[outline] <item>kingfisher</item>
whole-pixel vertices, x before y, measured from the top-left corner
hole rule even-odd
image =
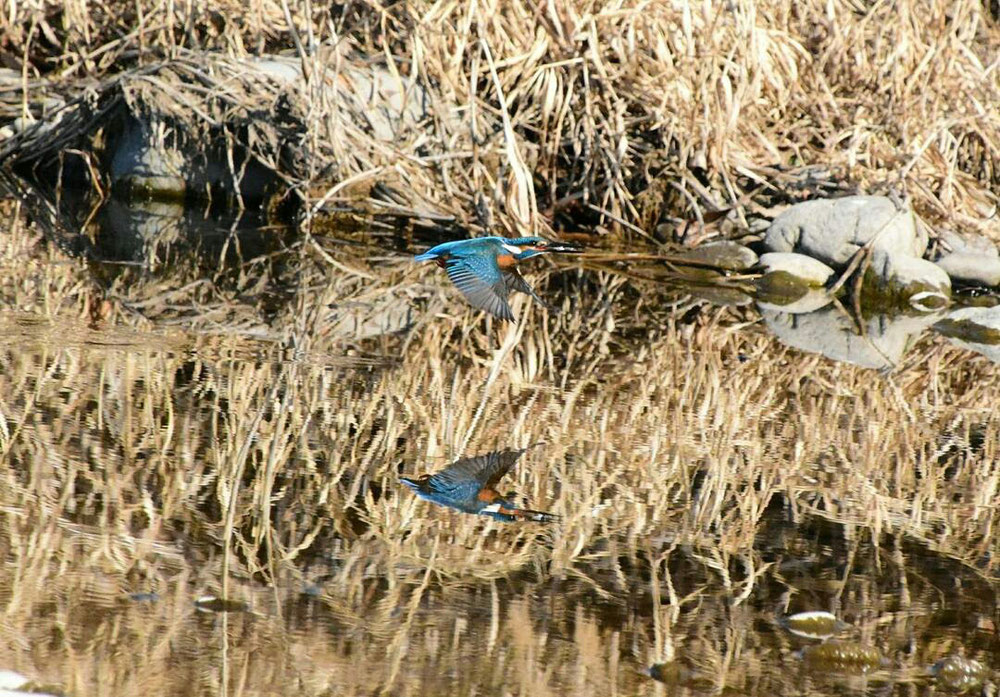
[[[527,294],[544,307],[550,308],[534,291],[517,270],[517,263],[533,256],[551,252],[578,253],[583,251],[580,246],[568,243],[553,242],[540,237],[508,238],[493,236],[447,242],[438,245],[415,257],[415,261],[433,261],[446,270],[451,280],[474,307],[484,310],[503,320],[512,322],[514,318],[508,303],[508,295],[512,290]]]
[[[415,478],[401,477],[402,483],[412,489],[420,498],[467,513],[486,515],[505,522],[524,521],[551,522],[560,519],[556,514],[519,508],[511,501],[513,494],[501,495],[495,488],[499,481],[513,466],[525,449],[497,451],[474,457],[460,459],[434,474],[428,474]]]

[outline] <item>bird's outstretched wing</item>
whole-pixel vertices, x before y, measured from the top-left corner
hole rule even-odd
[[[513,321],[514,317],[508,303],[508,286],[503,273],[493,258],[451,256],[446,263],[446,270],[450,278],[471,305],[488,312],[503,320]]]
[[[471,484],[478,490],[484,487],[493,488],[512,467],[524,450],[506,450],[458,460],[434,475],[428,484],[431,489],[443,493],[453,492],[463,490]]]
[[[551,311],[556,311],[556,307],[541,299],[516,268],[513,268],[504,272],[504,279],[507,285],[508,291],[517,291],[528,295],[543,307]]]

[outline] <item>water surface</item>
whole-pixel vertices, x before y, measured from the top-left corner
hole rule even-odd
[[[563,306],[560,315],[516,302],[517,325],[490,323],[464,307],[443,275],[409,264],[409,245],[376,232],[312,238],[220,235],[218,244],[162,247],[155,241],[128,259],[92,259],[42,233],[11,202],[0,252],[0,422],[3,645],[0,666],[64,694],[316,694],[468,695],[929,693],[943,689],[928,670],[938,660],[959,654],[984,664],[985,677],[971,694],[992,694],[1000,665],[997,518],[1000,478],[995,364],[930,333],[914,338],[891,370],[873,370],[788,346],[769,333],[752,305],[714,306],[697,293],[564,262],[534,264],[525,272],[540,292]],[[526,505],[563,516],[556,525],[510,525],[433,506],[399,485],[399,475],[436,471],[457,457],[539,442],[503,483]],[[879,654],[875,664],[805,660],[810,644],[781,626],[784,615],[826,609],[849,625],[836,639]]]

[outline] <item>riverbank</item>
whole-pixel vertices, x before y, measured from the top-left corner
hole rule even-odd
[[[917,214],[931,224],[1000,239],[992,218],[1000,176],[994,144],[1000,141],[1000,83],[995,62],[1000,52],[1000,27],[986,5],[973,0],[876,6],[869,12],[818,2],[728,7],[648,4],[599,9],[580,3],[545,6],[438,5],[423,9],[403,2],[386,9],[355,3],[342,15],[305,4],[268,2],[184,11],[175,5],[131,5],[116,16],[67,0],[5,15],[0,125],[16,133],[36,119],[45,121],[95,87],[133,75],[127,96],[141,83],[166,113],[171,131],[202,139],[213,126],[226,144],[245,148],[256,163],[273,170],[309,213],[323,207],[455,221],[468,230],[594,231],[623,242],[641,239],[687,243],[728,234],[777,206],[823,194],[906,192]],[[268,71],[273,79],[250,93],[237,89],[250,68]],[[726,225],[702,226],[720,211],[729,211]],[[246,122],[255,110],[272,124]],[[215,109],[194,108],[207,99]]]

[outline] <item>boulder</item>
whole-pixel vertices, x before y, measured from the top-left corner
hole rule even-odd
[[[980,235],[974,234],[961,235],[949,230],[942,230],[939,235],[940,251],[937,258],[942,258],[950,254],[967,254],[985,258],[1000,259],[1000,251],[992,241]]]
[[[748,305],[753,302],[753,298],[738,288],[722,286],[717,285],[713,286],[708,285],[704,286],[693,284],[687,287],[687,292],[693,296],[705,300],[714,305],[721,306],[729,306],[736,307]]]
[[[796,204],[779,215],[771,224],[765,237],[764,244],[768,252],[797,252],[821,261],[836,269],[844,267],[859,249],[874,238],[873,247],[898,254],[920,257],[925,252],[928,240],[925,232],[917,226],[914,214],[909,208],[901,210],[886,196],[850,196],[838,199],[820,199]]]
[[[912,298],[921,294],[921,299],[926,298],[926,294],[940,295],[947,301],[951,293],[951,283],[947,273],[934,263],[905,254],[893,253],[883,248],[873,248],[871,260],[865,279],[864,296],[878,305],[892,304],[897,305],[909,305]]]
[[[939,259],[936,263],[953,281],[974,285],[996,286],[1000,285],[1000,259],[981,256],[968,253],[951,253]]]
[[[940,251],[933,260],[946,272],[953,281],[975,285],[995,286],[1000,285],[1000,251],[992,241],[980,235],[961,235],[948,230],[940,232]]]
[[[351,302],[332,304],[328,306],[330,311],[325,320],[321,334],[340,340],[359,341],[374,337],[393,334],[404,331],[414,324],[411,299],[403,292],[391,292],[377,297],[368,302]]]

